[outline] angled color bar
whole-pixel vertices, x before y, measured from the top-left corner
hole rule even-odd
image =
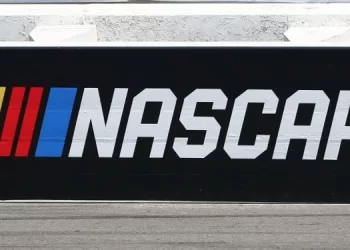
[[[13,144],[16,131],[21,110],[24,96],[25,92],[25,88],[23,87],[13,87],[8,108],[5,119],[0,142],[0,156],[10,156]]]
[[[3,101],[5,93],[6,87],[0,87],[0,112],[1,110]]]
[[[14,156],[23,157],[28,156],[30,147],[32,140],[34,130],[41,101],[43,92],[43,87],[31,87],[30,91],[21,128],[20,134],[18,139],[17,148]]]
[[[50,91],[49,97],[40,133],[38,144],[36,150],[36,157],[61,157],[62,155],[67,133],[71,115],[74,103],[77,90],[76,88],[52,88]]]

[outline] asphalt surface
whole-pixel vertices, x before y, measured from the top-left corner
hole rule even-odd
[[[5,3],[14,3],[12,4],[21,3],[27,4],[30,3],[35,3],[39,4],[44,3],[104,3],[133,2],[143,3],[154,2],[208,2],[212,2],[214,3],[219,2],[223,2],[230,3],[228,2],[237,3],[350,3],[350,0],[0,0],[0,4]]]
[[[249,205],[217,204],[206,205],[200,204],[191,205],[187,204],[0,204],[0,248],[16,249],[20,248],[61,249],[230,249],[234,248],[253,249],[349,249],[350,243],[350,205]]]

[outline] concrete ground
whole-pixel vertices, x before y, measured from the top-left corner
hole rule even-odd
[[[0,248],[13,248],[71,249],[211,249],[230,249],[234,248],[245,249],[348,249],[350,244],[350,205],[271,205],[205,204],[120,204],[21,204],[1,203],[0,208]]]
[[[242,3],[240,2],[247,3],[349,3],[350,0],[128,0],[74,0],[0,0],[0,3],[92,3],[115,2],[141,2],[139,3],[146,2],[200,2],[198,3],[205,2],[211,2],[215,3],[215,2],[238,3]]]

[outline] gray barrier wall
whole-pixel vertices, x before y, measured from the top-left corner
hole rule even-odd
[[[291,27],[305,27],[350,26],[350,4],[107,4],[76,4],[72,5],[0,5],[0,41],[29,41],[31,32],[35,27],[43,25],[96,25],[98,41],[285,41],[284,33]]]

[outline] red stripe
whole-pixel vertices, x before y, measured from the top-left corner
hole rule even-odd
[[[33,133],[34,131],[41,100],[43,92],[43,88],[39,87],[31,87],[26,108],[21,129],[16,151],[14,156],[21,157],[27,157],[29,153],[30,146],[32,141]]]
[[[8,108],[1,137],[0,146],[0,156],[10,156],[13,143],[18,122],[21,110],[23,99],[25,92],[25,88],[23,87],[14,87],[12,91]]]

